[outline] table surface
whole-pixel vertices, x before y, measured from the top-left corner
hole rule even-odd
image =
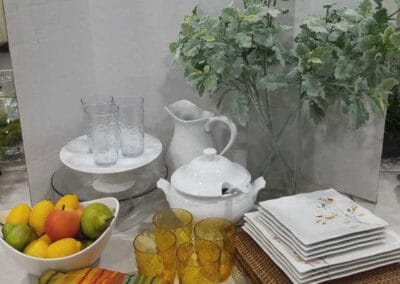
[[[122,272],[134,272],[136,265],[131,247],[133,237],[142,230],[151,228],[151,218],[154,212],[168,206],[161,191],[157,190],[148,195],[135,200],[141,208],[137,208],[137,214],[131,215],[132,225],[129,230],[114,233],[105,249],[98,263],[99,267],[105,268]],[[400,182],[397,178],[397,173],[383,173],[381,175],[379,188],[380,188],[379,198],[377,204],[373,204],[354,197],[354,200],[388,222],[391,229],[400,234],[400,223],[399,219],[400,213]],[[4,251],[0,247],[0,266],[4,272],[0,274],[0,283],[11,283],[15,284],[22,283],[37,283],[37,278],[26,274],[23,270],[7,259]],[[234,278],[229,279],[226,283],[249,283],[246,277],[240,271],[236,271]]]

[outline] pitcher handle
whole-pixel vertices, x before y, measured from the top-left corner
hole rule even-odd
[[[227,144],[220,154],[221,155],[225,154],[231,147],[236,139],[237,135],[237,128],[234,122],[227,117],[222,115],[218,116],[216,116],[209,119],[209,120],[205,125],[204,127],[205,131],[210,132],[211,130],[211,125],[215,122],[221,122],[227,125],[230,131],[230,138]]]

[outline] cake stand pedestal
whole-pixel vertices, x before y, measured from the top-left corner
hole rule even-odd
[[[121,155],[116,164],[109,167],[100,167],[95,164],[93,156],[89,151],[87,138],[83,136],[77,138],[65,145],[60,152],[60,159],[64,165],[53,174],[51,182],[54,193],[60,196],[68,194],[77,194],[81,202],[84,201],[111,196],[117,198],[120,202],[121,208],[120,213],[120,217],[117,223],[117,230],[122,231],[130,228],[130,224],[134,215],[133,213],[135,205],[134,199],[142,197],[156,189],[156,183],[159,178],[167,176],[167,170],[165,164],[159,157],[162,151],[162,144],[157,138],[145,133],[145,147],[143,155],[133,158],[126,158]]]

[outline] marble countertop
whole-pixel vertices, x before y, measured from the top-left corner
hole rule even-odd
[[[136,268],[136,264],[134,259],[132,245],[132,240],[135,235],[142,230],[151,228],[151,217],[155,211],[168,207],[161,191],[157,190],[150,194],[135,200],[128,206],[126,216],[117,224],[117,230],[111,238],[100,259],[97,264],[100,267],[123,272],[134,272]],[[379,191],[379,198],[377,204],[370,203],[357,198],[353,198],[356,202],[372,211],[377,215],[389,222],[390,228],[400,235],[400,181],[397,177],[398,172],[382,172],[380,178]],[[23,283],[37,283],[37,278],[29,275],[7,258],[3,250],[0,247],[0,266],[5,273],[0,274],[0,283]],[[240,271],[236,271],[233,276],[227,283],[249,283]]]

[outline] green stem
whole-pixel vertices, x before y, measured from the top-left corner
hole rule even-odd
[[[115,217],[116,216],[112,216],[108,218],[104,221],[108,222],[114,219]]]
[[[282,161],[285,165],[286,167],[290,168],[290,167],[286,160],[282,155],[279,150],[280,144],[280,140],[289,123],[292,119],[294,115],[294,114],[298,113],[302,106],[304,100],[300,99],[299,103],[291,112],[285,121],[282,127],[279,132],[274,139],[276,143],[273,148],[274,148],[265,159],[263,163],[263,168],[266,168],[269,160],[275,155],[278,154],[281,156]]]
[[[391,18],[400,12],[400,8],[398,8],[395,12],[389,15],[388,17]]]

